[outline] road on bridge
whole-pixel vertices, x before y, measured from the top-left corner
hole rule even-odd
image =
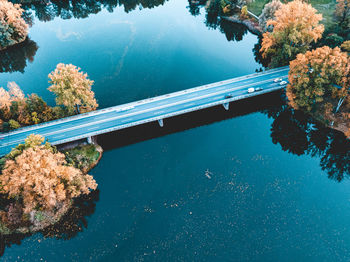
[[[99,110],[92,112],[49,122],[19,129],[8,133],[4,133],[0,134],[0,156],[4,155],[8,153],[17,145],[24,142],[24,139],[31,134],[39,134],[46,138],[49,142],[55,145],[72,141],[125,128],[163,119],[169,117],[222,104],[226,104],[233,101],[274,91],[286,87],[278,82],[273,81],[277,78],[287,81],[289,68],[285,67],[276,69],[219,82],[152,98],[117,106]],[[248,93],[248,88],[260,88],[263,90],[256,92]]]

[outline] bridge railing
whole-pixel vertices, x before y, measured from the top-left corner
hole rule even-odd
[[[192,92],[209,88],[218,85],[232,83],[246,79],[251,78],[262,75],[284,70],[290,68],[287,66],[281,67],[274,69],[270,69],[262,72],[258,72],[226,80],[200,86],[179,91],[150,98],[140,100],[119,105],[114,106],[90,112],[72,116],[67,117],[55,120],[26,127],[24,127],[5,133],[4,132],[0,133],[0,139],[10,134],[8,133],[14,134],[26,131],[34,130],[40,127],[52,126],[53,125],[74,120],[76,120],[105,113],[106,112],[110,112],[117,109],[129,106],[134,106],[164,99],[165,98],[173,97]]]

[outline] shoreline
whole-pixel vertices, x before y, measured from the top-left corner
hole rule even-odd
[[[262,35],[263,32],[258,23],[253,22],[252,20],[248,19],[243,20],[238,17],[240,16],[234,15],[230,16],[221,16],[221,18],[226,20],[227,21],[234,23],[243,25],[247,27],[248,31],[255,35],[259,36]]]
[[[46,212],[39,211],[35,212],[31,212],[30,216],[35,222],[29,225],[24,225],[25,223],[16,228],[9,227],[0,221],[0,231],[2,235],[7,236],[15,234],[33,234],[41,231],[60,222],[63,217],[67,214],[72,207],[75,200],[76,199],[72,199],[63,203],[62,203],[61,207],[54,211]],[[86,176],[93,168],[97,166],[103,155],[103,148],[97,144],[96,139],[93,139],[93,144],[75,142],[70,144],[67,144],[57,150],[62,153],[73,162],[71,164],[82,171]],[[38,215],[42,219],[35,219]],[[82,166],[77,166],[78,160],[80,165]],[[98,157],[96,159],[96,153],[98,153]],[[85,159],[85,161],[80,161],[80,159]]]

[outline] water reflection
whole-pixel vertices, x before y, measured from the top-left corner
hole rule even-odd
[[[329,178],[340,182],[346,177],[350,176],[350,142],[343,133],[328,128],[302,112],[294,110],[284,104],[283,106],[265,111],[268,115],[274,119],[271,129],[271,135],[273,143],[280,144],[283,150],[293,154],[300,155],[307,154],[311,156],[320,158],[320,165],[323,170],[327,172]]]
[[[350,176],[350,141],[341,133],[331,129],[316,121],[302,112],[293,110],[285,104],[285,100],[282,93],[276,92],[242,101],[238,101],[230,104],[230,110],[226,111],[220,106],[164,120],[164,127],[160,128],[156,122],[151,123],[102,135],[98,137],[98,143],[106,150],[117,148],[150,139],[221,121],[223,120],[256,112],[262,112],[274,120],[271,126],[271,136],[273,144],[280,144],[283,150],[299,156],[307,154],[311,156],[320,158],[320,167],[327,173],[329,178],[340,182],[346,177]]]
[[[241,24],[231,22],[224,19],[219,15],[220,11],[220,6],[218,1],[211,1],[207,7],[206,8],[206,19],[205,23],[207,27],[214,29],[219,29],[219,31],[226,35],[227,40],[230,41],[240,41],[242,40],[244,35],[245,35],[249,32],[248,31],[247,27]]]
[[[139,8],[139,9],[146,8],[153,8],[163,4],[168,0],[96,0],[56,0],[48,1],[44,0],[40,1],[34,1],[28,4],[28,1],[18,0],[12,0],[13,3],[22,3],[22,8],[26,10],[26,16],[28,17],[33,12],[35,16],[41,21],[50,21],[57,17],[64,19],[68,19],[75,18],[79,19],[88,17],[91,14],[96,14],[105,9],[110,12],[113,12],[114,9],[119,6],[123,6],[126,13]]]
[[[29,3],[27,1],[19,0],[13,0],[14,3],[21,3],[23,8],[25,9],[24,17],[28,24],[32,24],[32,19],[33,15],[41,21],[50,21],[57,17],[64,19],[78,18],[77,19],[88,17],[91,14],[96,14],[103,9],[113,12],[116,7],[120,6],[124,7],[125,12],[129,12],[137,8],[141,9],[146,8],[150,9],[164,4],[167,0],[120,0],[116,1],[110,0],[89,1],[81,0],[63,0],[41,1]],[[208,5],[206,0],[199,0],[197,1],[189,0],[189,4],[188,8],[190,13],[195,16],[200,14],[200,9],[207,5],[205,9],[206,15],[206,19],[205,23],[207,27],[220,30],[221,32],[225,34],[228,41],[238,41],[242,40],[244,35],[248,32],[247,28],[243,25],[230,22],[220,17],[220,1],[210,1]]]
[[[54,238],[66,240],[72,239],[74,237],[80,232],[87,228],[88,224],[87,221],[87,217],[91,216],[95,211],[96,203],[99,199],[99,190],[95,190],[88,195],[81,196],[75,200],[71,209],[63,216],[59,222],[54,225],[48,227],[41,231],[42,235],[46,238]],[[0,235],[0,256],[4,255],[5,248],[10,247],[14,244],[20,245],[22,240],[32,235],[30,234],[14,234],[10,235]]]
[[[266,58],[263,58],[261,52],[260,52],[262,41],[262,35],[258,36],[258,41],[254,46],[253,51],[252,49],[255,59],[255,61],[259,63],[264,67],[267,68],[269,63],[270,63],[270,60]]]
[[[60,239],[68,240],[74,237],[80,232],[87,228],[87,217],[91,216],[95,211],[96,203],[99,199],[99,189],[92,191],[89,195],[85,195],[75,200],[73,206],[63,218],[57,223],[53,225],[46,228],[42,231],[43,237],[54,237]]]
[[[225,110],[222,105],[194,112],[183,115],[170,118],[164,120],[164,127],[160,128],[157,122],[154,122],[101,135],[98,138],[98,143],[102,146],[104,150],[109,150],[125,146],[147,140],[197,127],[210,124],[228,119],[261,111],[267,108],[271,108],[277,103],[283,103],[280,99],[281,95],[279,92],[263,95],[245,100],[238,101],[231,103],[228,111]]]
[[[207,0],[197,0],[199,1],[193,0],[188,0],[189,4],[188,9],[191,14],[191,15],[196,16],[200,14],[200,10],[207,2]]]
[[[10,47],[0,52],[0,73],[7,72],[14,72],[18,71],[23,73],[26,66],[28,62],[34,62],[34,57],[38,49],[37,43],[28,38],[25,41],[12,47]]]

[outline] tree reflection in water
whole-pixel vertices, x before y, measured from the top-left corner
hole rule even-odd
[[[89,195],[85,195],[76,199],[73,204],[72,208],[63,216],[59,222],[53,225],[46,228],[41,232],[44,237],[49,238],[54,238],[67,240],[71,239],[84,230],[88,226],[87,221],[87,217],[92,215],[95,211],[96,203],[99,199],[99,190],[94,190]],[[11,235],[2,235],[0,241],[0,256],[3,255],[6,247],[10,247],[14,244],[20,245],[22,240],[32,235],[30,234],[13,234]]]
[[[167,0],[100,0],[96,1],[90,0],[56,0],[48,1],[44,0],[40,1],[12,0],[15,3],[21,3],[25,11],[24,17],[29,24],[32,24],[31,19],[34,15],[36,17],[41,21],[50,21],[57,17],[64,19],[78,18],[77,19],[88,17],[91,14],[96,14],[105,9],[111,13],[117,6],[123,6],[126,13],[137,9],[147,8],[150,9],[164,4]],[[240,41],[248,31],[244,25],[233,23],[223,19],[219,15],[220,1],[213,1],[205,8],[206,14],[206,21],[205,23],[209,28],[218,29],[225,34],[228,41]],[[189,4],[188,8],[190,13],[195,16],[200,14],[200,9],[207,4],[207,0],[189,0]]]
[[[189,6],[187,8],[189,11],[191,15],[196,16],[200,14],[200,10],[207,2],[207,0],[188,0],[189,4]]]
[[[217,29],[225,35],[228,41],[240,41],[242,40],[244,35],[248,33],[247,27],[241,24],[231,22],[224,19],[219,16],[219,9],[221,8],[217,1],[213,1],[206,9],[206,19],[205,23],[207,27],[214,29]]]
[[[41,21],[50,21],[57,17],[64,19],[68,19],[75,18],[79,19],[88,17],[91,14],[96,14],[105,9],[111,13],[116,7],[120,6],[124,7],[125,12],[129,12],[138,8],[153,8],[164,4],[167,0],[53,0],[49,1],[45,0],[40,1],[22,0],[12,0],[13,3],[18,3],[22,4],[22,8],[26,10],[26,16],[29,17],[32,13]]]
[[[8,48],[0,52],[0,73],[7,72],[14,72],[18,71],[23,73],[28,61],[31,63],[34,59],[34,57],[38,49],[37,45],[34,41],[27,38],[24,42]]]
[[[53,225],[46,228],[42,231],[43,237],[54,237],[60,239],[68,240],[76,236],[80,232],[87,228],[87,217],[92,215],[95,211],[96,203],[99,199],[99,189],[92,191],[89,195],[85,195],[75,200],[73,206],[62,218],[59,222]]]
[[[308,154],[312,156],[320,158],[320,165],[323,170],[327,172],[329,178],[339,182],[350,175],[350,141],[346,138],[344,134],[338,131],[328,128],[302,112],[294,110],[286,105],[284,105],[276,110],[267,110],[264,112],[274,119],[271,129],[271,135],[273,143],[280,144],[283,150],[298,155]]]
[[[262,36],[261,34],[258,38],[258,42],[254,45],[253,51],[252,49],[255,59],[255,61],[265,67],[268,67],[269,62],[270,64],[270,59],[264,58],[263,59],[262,55],[260,51],[262,42]]]

